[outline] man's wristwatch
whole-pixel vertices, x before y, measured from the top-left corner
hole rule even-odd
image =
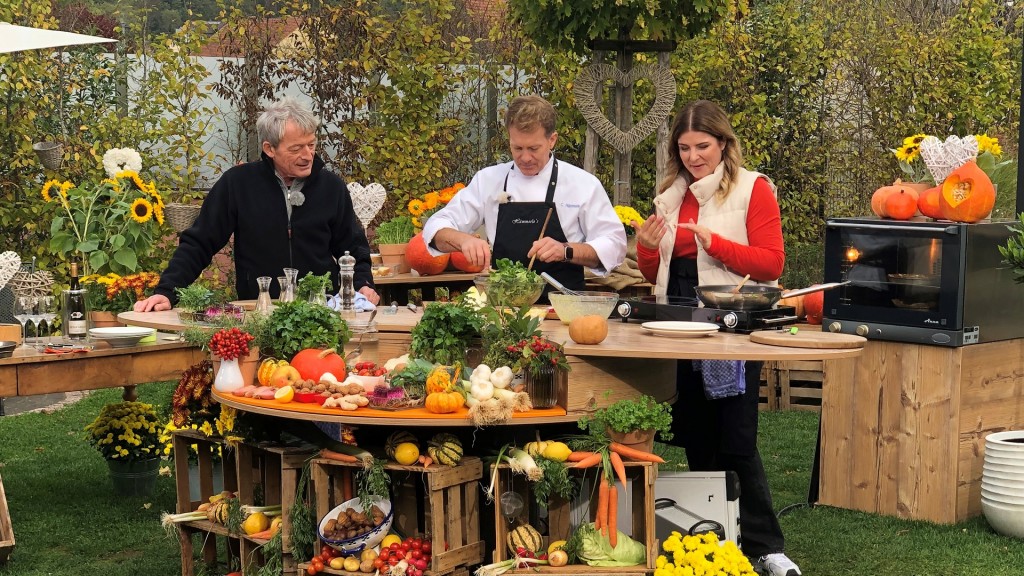
[[[574,255],[572,246],[567,243],[564,246],[564,257],[563,262],[570,262]]]

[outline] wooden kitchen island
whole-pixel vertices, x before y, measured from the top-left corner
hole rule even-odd
[[[954,348],[869,340],[858,358],[825,360],[822,396],[820,504],[905,518],[947,523],[958,522],[981,513],[980,495],[985,436],[991,432],[1024,427],[1024,338]]]

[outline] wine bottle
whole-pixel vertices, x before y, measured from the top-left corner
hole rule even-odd
[[[77,263],[71,263],[71,273],[70,284],[66,303],[67,331],[68,338],[75,340],[81,340],[86,338],[87,332],[87,323],[85,297],[85,291],[81,289],[78,274],[78,268]]]

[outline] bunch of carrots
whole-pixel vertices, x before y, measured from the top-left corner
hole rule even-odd
[[[612,441],[608,446],[608,450],[596,452],[580,451],[572,452],[568,458],[575,468],[589,468],[603,463],[605,470],[600,476],[598,483],[598,501],[594,528],[601,531],[602,535],[606,537],[613,548],[617,545],[617,512],[618,490],[616,483],[616,477],[625,487],[627,482],[624,459],[633,461],[650,462],[661,464],[665,462],[660,456],[623,445]]]

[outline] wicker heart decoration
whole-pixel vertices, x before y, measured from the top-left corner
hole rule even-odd
[[[927,136],[921,141],[920,148],[921,157],[937,184],[941,184],[951,172],[967,162],[976,158],[978,153],[978,144],[975,136],[970,135],[962,139],[952,134],[944,142],[933,136]]]
[[[365,186],[355,182],[350,182],[347,186],[351,196],[356,214],[365,229],[377,214],[383,205],[386,195],[386,190],[380,183],[371,183]]]
[[[10,280],[19,269],[21,265],[21,260],[19,255],[12,251],[7,251],[0,254],[0,291],[4,288]]]
[[[578,107],[588,124],[601,137],[621,153],[629,152],[643,140],[655,132],[670,114],[676,98],[676,83],[669,68],[655,65],[638,65],[627,73],[607,64],[596,64],[586,67],[575,82],[574,91]],[[608,80],[614,80],[620,85],[629,86],[641,80],[649,80],[655,87],[655,101],[645,117],[635,124],[627,133],[612,124],[600,109],[596,100],[595,89]]]

